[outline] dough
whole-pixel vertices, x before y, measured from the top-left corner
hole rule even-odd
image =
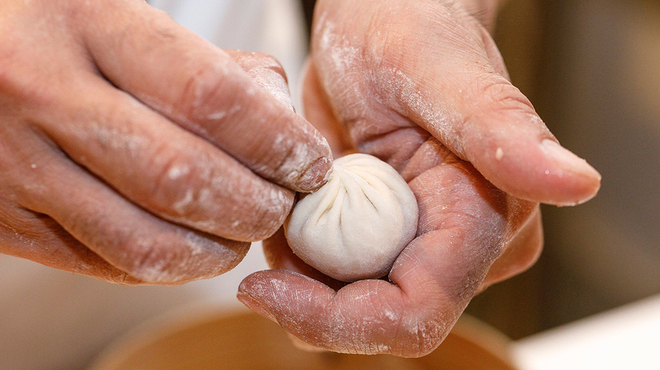
[[[285,223],[285,233],[293,252],[308,264],[327,275],[339,280],[348,282],[369,278],[378,278],[387,274],[401,251],[415,236],[418,222],[418,207],[415,196],[404,180],[391,166],[377,158],[366,154],[351,154],[334,161],[332,178],[316,192],[308,195],[298,202]]]

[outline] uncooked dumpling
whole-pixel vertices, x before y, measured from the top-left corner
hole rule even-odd
[[[388,273],[395,259],[406,245],[415,237],[418,219],[418,208],[415,196],[404,180],[391,166],[375,157],[364,154],[351,154],[334,161],[332,177],[323,187],[299,201],[285,224],[285,233],[291,247],[295,254],[308,264],[327,275],[339,280],[348,282],[361,279],[382,277]]]

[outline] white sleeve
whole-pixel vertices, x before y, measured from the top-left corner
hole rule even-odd
[[[274,56],[283,66],[287,74],[294,102],[299,102],[298,83],[302,65],[308,49],[308,41],[302,8],[299,0],[149,0],[150,4],[166,12],[176,21],[221,48],[260,52]]]

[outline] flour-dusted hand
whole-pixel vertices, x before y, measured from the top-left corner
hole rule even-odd
[[[4,0],[0,4],[0,213],[0,252],[37,261],[46,265],[121,283],[176,284],[217,275],[235,266],[245,254],[251,241],[267,238],[280,227],[292,207],[294,191],[309,191],[321,186],[331,165],[330,149],[319,133],[292,110],[283,70],[273,58],[259,54],[220,50],[182,27],[141,0],[89,1]]]
[[[239,289],[239,298],[249,307],[280,324],[294,336],[315,347],[341,352],[371,354],[385,353],[409,357],[426,355],[441,343],[474,295],[489,285],[519,273],[534,263],[542,248],[542,230],[538,201],[563,205],[580,203],[596,195],[601,177],[590,166],[558,144],[524,96],[509,83],[501,58],[484,25],[494,18],[495,1],[483,0],[320,0],[316,7],[312,41],[312,55],[305,81],[304,104],[306,117],[327,137],[336,155],[357,150],[382,158],[399,171],[418,199],[419,211],[417,234],[395,261],[387,280],[363,280],[347,284],[331,279],[295,257],[281,232],[263,243],[270,265],[276,270],[256,273],[246,278]]]

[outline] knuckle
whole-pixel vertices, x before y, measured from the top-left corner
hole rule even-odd
[[[26,69],[20,56],[14,54],[11,43],[0,43],[0,106],[2,106],[4,112],[11,112],[18,107],[28,105],[35,107],[52,105],[53,100],[55,98],[51,92],[50,84],[44,83],[43,78],[33,71]]]
[[[492,135],[482,136],[483,130],[491,127],[483,123],[520,114],[535,116],[534,107],[524,94],[503,77],[492,71],[479,71],[480,77],[473,79],[464,99],[465,102],[463,124],[456,126],[455,138],[466,138],[479,141],[483,144],[477,148],[463,144],[456,143],[460,148],[459,152],[463,158],[467,157],[466,151],[473,151],[477,150],[486,151],[495,151],[502,134],[491,130]]]
[[[237,63],[243,67],[243,69],[250,73],[252,75],[250,72],[254,70],[265,69],[269,69],[279,74],[284,77],[285,73],[284,69],[279,61],[273,56],[268,54],[257,52],[249,52],[240,55],[237,59]]]
[[[248,53],[248,55],[240,58],[238,62],[256,84],[264,89],[281,102],[288,106],[292,106],[286,73],[280,63],[273,57],[269,55],[260,53]]]
[[[479,101],[491,111],[495,110],[500,111],[507,111],[511,110],[524,111],[533,111],[534,109],[530,101],[520,90],[510,83],[503,77],[499,75],[495,78],[489,78],[479,83],[476,91],[477,95],[483,97]]]
[[[216,93],[222,86],[221,81],[216,77],[211,75],[202,68],[190,74],[186,80],[182,91],[182,95],[179,100],[180,110],[189,117],[194,119],[203,116],[207,103],[214,97]]]
[[[263,68],[269,68],[283,76],[285,75],[284,69],[278,59],[271,55],[261,53],[257,53],[259,54],[255,56],[256,62],[256,67]]]
[[[147,192],[144,196],[157,208],[156,211],[166,214],[172,217],[180,218],[190,214],[194,209],[198,195],[194,187],[199,180],[196,175],[196,170],[193,165],[182,159],[172,156],[163,161],[164,156],[155,155],[154,172],[156,175],[148,188]]]
[[[191,68],[192,72],[185,79],[175,108],[185,117],[193,122],[203,122],[211,120],[218,120],[230,118],[242,110],[241,102],[242,92],[246,87],[240,73],[233,73],[231,65],[220,66],[212,63],[202,63]]]

